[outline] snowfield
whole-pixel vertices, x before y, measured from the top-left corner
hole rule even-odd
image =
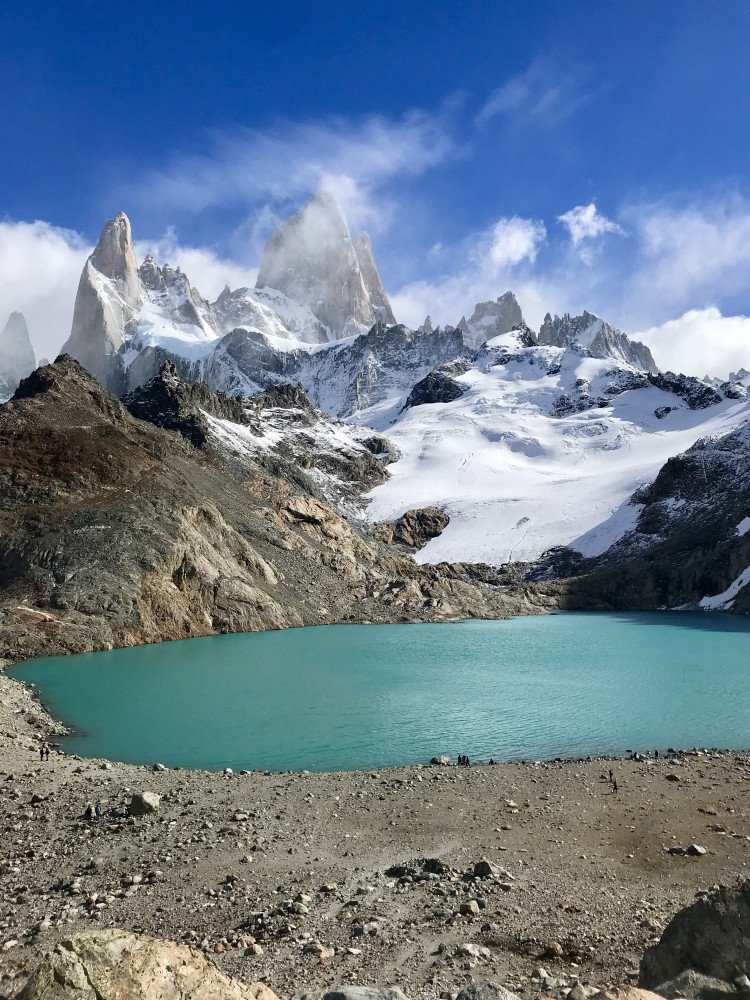
[[[704,409],[691,409],[681,397],[650,385],[621,391],[623,386],[644,381],[641,372],[624,362],[591,358],[575,346],[564,349],[547,347],[521,348],[514,333],[491,340],[469,372],[455,379],[467,391],[455,401],[417,406],[398,413],[404,399],[394,399],[356,415],[356,421],[376,427],[396,445],[402,457],[388,468],[392,478],[369,494],[368,518],[373,522],[396,518],[409,508],[437,505],[452,518],[448,527],[415,555],[419,563],[478,561],[494,565],[536,559],[551,547],[567,545],[588,556],[598,555],[634,526],[641,507],[627,502],[637,488],[651,482],[667,459],[689,448],[699,438],[724,434],[750,417],[750,401],[728,399]]]

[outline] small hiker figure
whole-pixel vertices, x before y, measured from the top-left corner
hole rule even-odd
[[[40,747],[40,761],[44,762],[45,756],[45,748],[43,744]]]
[[[613,773],[612,769],[609,769],[609,780],[610,784],[612,783],[613,779]]]
[[[618,791],[618,784],[616,780],[616,778],[613,782],[613,794],[616,794]]]
[[[654,755],[655,759],[657,759],[659,758],[659,754],[658,749],[654,751]]]
[[[95,807],[95,814],[96,820],[98,823],[101,817],[102,809],[101,804],[98,800]]]
[[[464,758],[465,766],[468,767],[470,766],[470,760],[468,756],[465,756]]]
[[[92,822],[93,816],[93,808],[91,803],[89,802],[86,807],[84,817],[87,822]]]
[[[49,761],[50,751],[49,747],[46,743],[44,747],[45,759],[47,761]]]

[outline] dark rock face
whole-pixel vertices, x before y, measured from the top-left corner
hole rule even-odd
[[[723,397],[718,391],[697,378],[667,371],[666,373],[651,374],[649,378],[651,383],[658,388],[674,393],[685,401],[690,409],[703,409],[721,402]]]
[[[524,321],[520,307],[513,293],[508,291],[494,301],[488,301],[477,304],[468,322],[464,318],[460,323],[467,345],[477,347],[483,343],[499,335],[507,333],[514,329],[524,328],[528,330]]]
[[[411,548],[420,549],[431,539],[440,535],[450,521],[450,517],[438,508],[433,506],[424,508],[408,510],[401,518],[393,522],[385,522],[378,526],[377,533],[379,538],[388,543],[396,542]]]
[[[735,889],[723,889],[679,911],[666,928],[659,942],[644,953],[640,968],[640,986],[653,988],[674,979],[689,969],[722,980],[731,981],[745,973],[750,965],[750,880]]]
[[[414,386],[405,404],[404,409],[420,405],[449,402],[461,397],[465,393],[466,388],[449,376],[439,371],[433,371]]]
[[[168,430],[175,430],[198,448],[205,443],[208,435],[205,412],[217,417],[240,423],[249,422],[241,401],[227,398],[223,392],[214,393],[203,383],[188,384],[178,377],[176,366],[167,360],[163,365],[159,374],[123,397],[123,403],[134,416]]]
[[[491,575],[480,585],[470,566],[423,566],[361,533],[325,501],[304,491],[298,459],[277,456],[277,474],[250,459],[244,464],[212,440],[198,449],[181,436],[137,418],[71,357],[63,357],[23,379],[13,399],[0,407],[0,658],[15,662],[33,656],[77,652],[208,634],[349,621],[443,620],[469,614],[490,618],[554,606],[555,600],[523,586],[512,594]],[[157,399],[173,409],[163,411],[182,433],[181,407],[199,398],[201,405],[233,408],[235,402],[207,395],[204,387],[173,386],[174,372],[168,369],[150,398],[143,396],[144,410],[158,420]],[[362,476],[383,475],[380,460],[364,445],[343,456],[331,453],[328,482],[334,481],[338,461],[357,475],[358,456],[368,456],[371,474],[362,459]],[[268,407],[253,419],[295,418],[300,410]],[[224,419],[225,426],[253,439],[253,429]],[[306,435],[318,447],[309,424],[300,427],[301,453]]]
[[[563,557],[561,553],[550,553],[531,574],[535,578],[576,574],[576,580],[566,582],[570,595],[568,607],[642,609],[696,605],[706,596],[721,594],[750,566],[750,533],[739,534],[737,528],[750,511],[750,421],[724,437],[704,439],[666,462],[652,484],[637,491],[630,503],[643,505],[635,528],[595,560]],[[743,588],[727,611],[750,613],[750,588]]]
[[[248,382],[260,391],[279,381],[301,382],[313,406],[337,417],[344,417],[373,405],[390,396],[405,394],[414,383],[442,364],[465,355],[465,347],[460,331],[440,329],[421,333],[400,325],[389,327],[377,322],[370,331],[349,342],[319,348],[314,354],[299,350],[276,352],[262,334],[238,329],[224,337],[205,366],[203,379],[212,387],[224,387],[230,393],[247,391]]]
[[[307,410],[314,415],[315,411],[300,383],[294,385],[290,383],[278,383],[270,386],[264,391],[246,399],[247,405],[252,407],[256,412],[260,412],[264,409],[273,407],[277,408]]]

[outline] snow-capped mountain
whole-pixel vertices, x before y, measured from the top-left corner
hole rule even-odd
[[[591,606],[592,596],[598,607],[641,608],[699,607],[708,610],[750,613],[750,420],[745,420],[730,432],[701,438],[685,451],[669,458],[651,483],[638,490],[613,517],[613,521],[632,523],[599,558],[582,559],[569,552],[552,552],[531,572],[535,579],[571,577],[573,606]],[[605,523],[599,530],[605,535],[609,527]]]
[[[380,281],[367,232],[352,239],[342,211],[330,194],[318,192],[300,211],[280,225],[267,240],[256,288],[225,289],[213,304],[202,297],[179,267],[160,266],[150,253],[138,268],[129,220],[123,212],[105,224],[96,247],[86,263],[78,286],[72,330],[62,350],[86,366],[106,387],[120,394],[154,377],[165,359],[177,363],[183,376],[197,381],[210,371],[216,388],[251,388],[269,383],[263,372],[244,371],[239,384],[232,364],[224,386],[221,382],[222,338],[243,331],[268,338],[266,346],[280,352],[357,337],[379,322],[396,325],[390,304]]]
[[[11,397],[21,380],[29,375],[36,366],[35,357],[24,316],[18,312],[12,312],[0,335],[0,404]]]
[[[628,502],[637,488],[651,482],[665,461],[705,436],[727,433],[750,417],[750,403],[744,399],[728,398],[699,380],[673,374],[653,375],[626,361],[593,357],[591,350],[575,342],[565,347],[530,344],[526,329],[491,339],[470,363],[437,370],[432,396],[422,396],[392,419],[396,407],[376,407],[357,415],[357,419],[381,430],[398,448],[402,457],[390,468],[391,478],[372,492],[368,516],[375,522],[393,519],[412,507],[438,506],[451,518],[448,527],[416,555],[419,562],[468,561],[498,564],[537,560],[547,549],[566,545],[587,556],[599,555],[635,524],[640,510]]]
[[[563,347],[576,343],[589,349],[593,357],[602,358],[613,358],[627,362],[646,371],[656,373],[658,369],[649,348],[637,341],[631,341],[628,337],[594,314],[585,311],[581,316],[575,317],[566,314],[562,317],[555,315],[554,320],[548,312],[540,329],[538,339],[539,344]]]
[[[449,519],[448,526],[417,553],[418,562],[531,562],[563,546],[574,560],[596,560],[636,530],[644,504],[630,500],[653,481],[663,464],[708,436],[729,434],[750,417],[750,375],[743,369],[724,381],[701,380],[659,370],[649,350],[592,313],[546,317],[538,335],[527,326],[513,292],[480,304],[455,327],[434,327],[429,315],[418,331],[396,324],[365,233],[352,240],[344,215],[330,195],[318,193],[268,239],[256,287],[225,291],[212,303],[203,299],[180,269],[158,264],[150,255],[137,268],[128,220],[122,213],[107,224],[81,278],[71,336],[65,348],[121,396],[154,378],[167,361],[178,378],[236,397],[276,391],[281,383],[300,383],[314,407],[336,418],[381,431],[401,456],[389,466],[390,478],[371,489],[366,516],[373,523],[396,520],[413,508],[439,508]],[[240,457],[309,447],[312,466],[324,472],[324,454],[342,433],[334,423],[313,435],[281,414],[265,442],[241,421],[207,413],[205,423],[215,440]]]

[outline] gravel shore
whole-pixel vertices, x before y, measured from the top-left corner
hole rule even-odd
[[[750,854],[749,754],[692,750],[661,759],[422,767],[331,774],[226,774],[146,768],[66,755],[54,748],[62,728],[45,713],[30,688],[0,674],[0,997],[14,996],[44,950],[63,937],[89,927],[114,926],[199,945],[231,976],[264,981],[284,1000],[345,983],[398,985],[411,999],[450,997],[473,979],[492,979],[527,997],[563,997],[575,984],[603,989],[634,980],[641,955],[676,911],[716,885],[730,885],[747,876]],[[144,791],[160,796],[155,813],[129,816],[130,797]],[[102,804],[100,822],[83,819],[86,803]],[[53,745],[49,761],[40,762],[39,745],[46,739]],[[696,855],[668,853],[695,844],[707,851]],[[607,778],[610,766],[620,787],[615,795]]]

